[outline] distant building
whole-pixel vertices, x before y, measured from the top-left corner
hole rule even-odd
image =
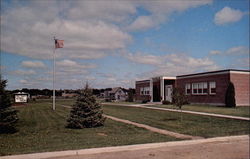
[[[23,92],[19,92],[14,94],[15,103],[27,103],[29,98],[30,98],[30,94],[28,93]]]
[[[193,74],[184,75],[173,77],[165,77],[163,76],[151,78],[150,80],[136,81],[136,100],[142,101],[143,100],[147,100],[153,102],[160,102],[164,100],[172,101],[172,91],[174,87],[178,87],[184,91],[190,103],[204,104],[219,105],[225,105],[225,99],[226,91],[230,82],[234,83],[235,91],[235,98],[237,106],[249,106],[250,90],[250,70],[234,70],[230,69],[228,70],[223,70]]]
[[[119,101],[124,101],[126,100],[128,96],[127,97],[127,92],[126,90],[121,88],[122,87],[114,87],[116,88],[112,88],[112,90],[108,92],[108,98],[112,99],[110,100]]]
[[[62,97],[66,98],[70,98],[77,97],[79,95],[76,93],[64,93],[66,92],[62,93]]]

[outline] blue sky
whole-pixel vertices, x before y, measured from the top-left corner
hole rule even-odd
[[[33,88],[52,88],[53,35],[65,41],[65,47],[61,49],[56,49],[56,89],[80,89],[87,80],[93,88],[101,88],[121,86],[126,88],[134,87],[135,81],[155,76],[172,76],[224,69],[249,69],[249,0],[205,0],[201,1],[193,0],[136,1],[128,0],[117,1],[113,0],[95,1],[75,1],[53,0],[33,1],[27,0],[13,1],[1,0],[1,74],[4,79],[8,79],[8,89]]]

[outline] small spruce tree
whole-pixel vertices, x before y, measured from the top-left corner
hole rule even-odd
[[[103,115],[103,111],[100,104],[96,101],[96,97],[92,94],[92,90],[89,87],[87,83],[85,87],[81,92],[80,95],[77,99],[76,103],[74,104],[70,113],[70,116],[67,121],[68,122],[67,125],[68,128],[73,128],[78,129],[96,127],[105,125],[104,124],[105,118]]]
[[[5,91],[6,83],[7,85],[7,80],[4,80],[0,79],[0,133],[12,133],[16,131],[15,126],[16,122],[18,121],[17,110],[16,110],[11,107],[11,103],[9,94]]]
[[[225,101],[226,107],[236,107],[235,98],[235,91],[234,84],[231,82],[230,82],[227,88],[226,94],[225,97]]]

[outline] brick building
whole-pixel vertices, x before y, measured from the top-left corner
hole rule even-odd
[[[172,101],[172,88],[178,87],[184,91],[190,103],[220,105],[225,105],[225,96],[227,88],[230,82],[234,83],[235,91],[236,106],[241,106],[245,105],[249,106],[250,87],[249,83],[250,79],[250,71],[242,70],[235,70],[229,69],[231,70],[222,70],[218,71],[208,72],[193,74],[183,75],[175,77],[163,77],[165,76],[151,78],[150,80],[140,81],[136,81],[136,99],[141,100],[145,98],[153,102],[159,102],[165,100]],[[145,94],[144,88],[150,91]]]

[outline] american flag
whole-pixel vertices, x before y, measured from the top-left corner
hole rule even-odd
[[[64,46],[64,40],[61,40],[55,39],[55,48],[63,48]]]

